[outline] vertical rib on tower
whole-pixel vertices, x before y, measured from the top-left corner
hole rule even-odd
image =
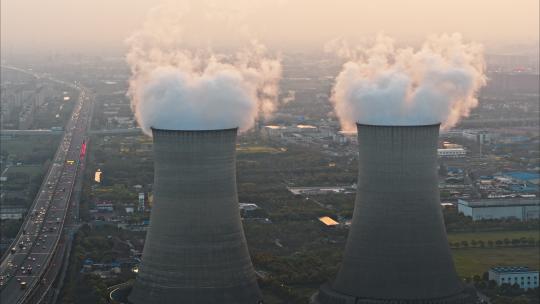
[[[237,129],[201,131],[181,131],[152,129],[154,146],[154,203],[139,273],[129,298],[130,302],[137,304],[150,303],[213,303],[258,303],[261,299],[254,272],[249,255],[239,213],[236,185],[236,171],[235,154]]]
[[[469,301],[468,296],[463,294],[463,286],[456,273],[448,244],[440,205],[437,169],[437,146],[439,125],[411,126],[379,126],[358,124],[359,167],[358,174],[358,185],[354,213],[341,268],[333,284],[323,285],[314,299],[315,303],[333,304],[386,303],[464,303]]]

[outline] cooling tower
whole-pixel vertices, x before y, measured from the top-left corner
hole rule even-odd
[[[241,223],[236,186],[236,139],[237,129],[201,131],[183,131],[152,129],[154,146],[154,202],[139,272],[128,300],[135,304],[158,303],[162,304],[173,303],[213,304],[218,303],[259,303],[261,297],[247,247]]]
[[[353,217],[341,267],[334,282],[322,286],[312,302],[321,304],[398,303],[467,303],[470,298],[463,293],[463,286],[456,273],[447,240],[439,198],[437,166],[437,149],[439,125],[411,126],[379,126],[358,124],[359,167],[357,192]]]

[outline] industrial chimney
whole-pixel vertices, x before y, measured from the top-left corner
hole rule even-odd
[[[231,129],[199,131],[187,131],[152,129],[154,148],[154,201],[149,229],[147,233],[140,269],[129,298],[130,302],[135,304],[152,303],[177,303],[208,304],[223,303],[256,304],[262,300],[247,247],[239,212],[236,185],[236,158],[235,153],[237,129]]]
[[[414,126],[385,126],[357,124],[359,153],[358,185],[354,213],[341,267],[334,283],[324,284],[313,298],[313,303],[327,304],[392,303],[468,303],[473,299],[464,293],[464,288],[456,273],[448,244],[440,205],[437,169],[437,148],[439,124]]]

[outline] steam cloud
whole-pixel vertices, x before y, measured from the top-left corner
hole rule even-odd
[[[258,115],[269,115],[275,110],[278,93],[278,83],[281,76],[281,66],[279,60],[267,57],[265,47],[256,41],[252,41],[243,49],[232,55],[220,54],[199,46],[194,52],[188,49],[187,29],[183,25],[184,19],[189,19],[191,8],[180,8],[169,5],[161,5],[150,12],[142,29],[127,39],[130,50],[127,56],[127,61],[131,68],[132,75],[130,79],[128,94],[137,120],[145,133],[151,135],[151,127],[164,129],[187,130],[207,130],[239,127],[242,132],[252,127]],[[220,22],[222,17],[229,24],[236,19],[223,12],[212,14],[210,9],[205,13],[206,21]]]
[[[443,129],[451,128],[463,117],[467,117],[470,111],[479,104],[475,96],[478,91],[486,82],[484,70],[483,47],[475,43],[464,43],[460,34],[445,35],[432,36],[416,51],[411,48],[396,48],[391,38],[381,35],[377,37],[375,42],[370,48],[350,48],[345,41],[335,40],[325,46],[326,50],[334,52],[348,60],[337,77],[333,90],[331,99],[343,129],[349,131],[356,130],[355,123],[382,125],[422,125],[440,123]]]

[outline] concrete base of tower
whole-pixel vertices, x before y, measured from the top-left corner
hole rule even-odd
[[[329,284],[325,284],[320,287],[319,291],[312,296],[310,300],[310,304],[472,304],[477,302],[476,290],[472,289],[465,289],[462,293],[443,298],[421,299],[374,299],[364,298],[343,294],[333,290]]]
[[[135,304],[127,298],[131,295],[133,288],[133,280],[125,283],[114,286],[109,289],[109,303],[114,304]],[[215,303],[232,304],[241,303],[260,304],[264,303],[261,297],[256,300],[238,301],[238,299],[227,299],[226,297],[222,297],[222,299],[217,302],[213,301],[212,302],[208,301],[203,302],[204,298],[201,302],[201,298],[199,295],[196,300],[190,301],[185,301],[185,297],[177,300],[169,300],[165,302],[160,295],[155,295],[155,297],[144,303]],[[258,295],[258,288],[256,292]]]
[[[171,304],[181,303],[184,304],[214,304],[218,303],[229,304],[261,304],[263,301],[258,288],[251,286],[239,286],[232,288],[176,288],[171,290],[159,289],[146,289],[143,287],[135,285],[128,298],[129,304],[144,304],[148,303]]]

